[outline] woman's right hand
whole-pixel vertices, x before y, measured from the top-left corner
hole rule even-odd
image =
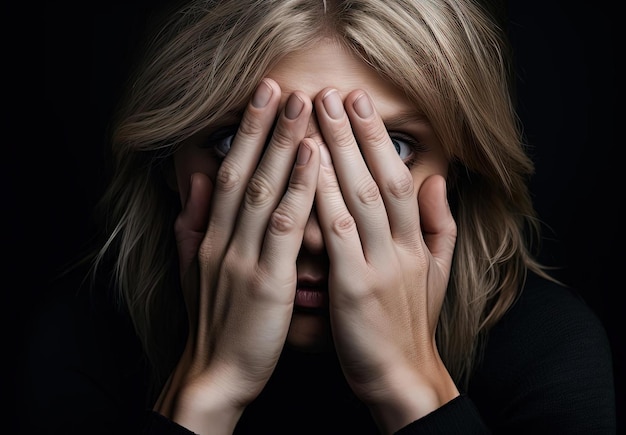
[[[314,199],[320,160],[319,148],[312,139],[304,139],[312,108],[310,98],[299,91],[291,94],[277,119],[282,92],[274,80],[263,79],[244,114],[231,148],[221,164],[214,185],[205,174],[197,173],[193,175],[188,198],[176,222],[176,233],[184,295],[189,315],[189,332],[187,346],[155,409],[191,430],[202,433],[231,433],[246,406],[260,393],[275,368],[285,341],[291,319],[296,282],[296,261],[306,224]]]

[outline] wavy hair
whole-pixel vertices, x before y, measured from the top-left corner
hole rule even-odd
[[[104,224],[104,241],[91,260],[95,271],[107,259],[112,262],[112,285],[128,313],[158,378],[163,381],[177,360],[187,328],[186,315],[179,286],[173,226],[181,200],[168,187],[164,176],[172,155],[185,139],[218,125],[228,115],[241,112],[261,78],[286,54],[312,47],[323,38],[333,38],[374,68],[384,79],[399,87],[430,122],[450,162],[448,194],[459,232],[449,285],[437,329],[437,342],[442,357],[455,382],[464,386],[479,360],[485,335],[515,301],[529,269],[548,278],[545,268],[531,255],[540,240],[540,228],[526,183],[534,168],[527,154],[511,94],[511,71],[505,34],[485,8],[473,0],[197,0],[184,5],[155,34],[131,78],[112,125],[111,136],[113,164],[112,180],[98,207]]]

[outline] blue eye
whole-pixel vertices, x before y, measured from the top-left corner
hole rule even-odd
[[[230,150],[235,134],[233,133],[218,140],[215,144],[215,152],[223,157],[227,156],[226,155]]]
[[[399,137],[395,135],[390,137],[393,144],[398,154],[403,161],[410,159],[413,154],[415,150],[416,145],[416,141],[412,138]]]
[[[220,128],[211,133],[207,139],[201,144],[201,148],[211,148],[217,157],[223,159],[229,152],[238,127],[239,126],[231,126]]]
[[[406,165],[410,167],[419,162],[421,155],[429,151],[428,146],[419,141],[415,136],[395,131],[390,131],[389,134],[391,141],[397,153]]]

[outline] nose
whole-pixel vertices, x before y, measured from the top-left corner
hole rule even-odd
[[[305,227],[302,246],[302,249],[313,255],[322,255],[325,251],[325,244],[315,208],[314,206],[310,214]]]

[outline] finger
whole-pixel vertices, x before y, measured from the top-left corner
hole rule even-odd
[[[204,241],[212,247],[211,251],[221,252],[233,232],[239,210],[249,181],[257,166],[275,120],[281,96],[280,88],[275,81],[265,77],[258,86],[246,109],[230,150],[222,162],[218,170],[213,197],[212,211],[207,232]]]
[[[396,151],[383,121],[376,111],[371,99],[364,91],[358,90],[351,93],[346,97],[345,105],[356,138],[370,172],[381,192],[393,238],[400,243],[410,246],[416,246],[421,243],[419,214],[414,183],[411,173]]]
[[[314,201],[319,170],[320,158],[319,147],[314,140],[305,138],[299,146],[295,165],[292,172],[288,187],[281,202],[271,216],[265,237],[260,262],[260,266],[273,276],[278,276],[283,272],[293,273],[284,265],[294,264],[301,246],[305,227]]]
[[[366,258],[370,261],[376,256],[385,256],[385,247],[390,247],[391,239],[387,214],[379,189],[368,168],[362,156],[340,96],[335,89],[324,89],[316,98],[316,111],[321,130],[325,141],[328,145],[339,184],[348,209],[355,220]]]
[[[197,257],[198,251],[205,234],[209,217],[210,201],[213,186],[208,176],[202,172],[192,174],[186,200],[182,209],[175,221],[174,228],[178,254],[181,285],[190,323],[190,334],[196,334],[193,327],[198,319],[198,308],[199,304],[197,290],[197,264]]]
[[[449,207],[447,199],[446,184],[445,178],[439,175],[432,175],[423,182],[418,195],[418,199],[424,240],[429,250],[437,263],[442,266],[441,270],[449,271],[451,264],[455,246],[457,233],[457,227]]]
[[[352,273],[364,270],[366,258],[362,255],[346,255],[350,253],[362,253],[363,249],[355,220],[348,209],[341,191],[330,153],[324,144],[319,146],[321,162],[319,172],[315,202],[318,218],[331,265],[330,274],[330,280],[344,276],[351,276]],[[337,276],[333,275],[338,272]]]
[[[306,94],[296,91],[290,95],[280,116],[266,150],[256,170],[250,180],[243,199],[237,230],[233,238],[233,245],[242,256],[251,255],[258,258],[270,217],[278,205],[287,188],[288,180],[294,166],[299,145],[305,136],[312,109],[312,103]]]
[[[210,199],[213,188],[211,181],[207,175],[203,173],[194,173],[191,177],[188,195],[182,210],[176,218],[174,228],[178,252],[181,278],[185,276],[188,268],[197,255],[199,247],[205,234],[208,222],[209,216]]]

